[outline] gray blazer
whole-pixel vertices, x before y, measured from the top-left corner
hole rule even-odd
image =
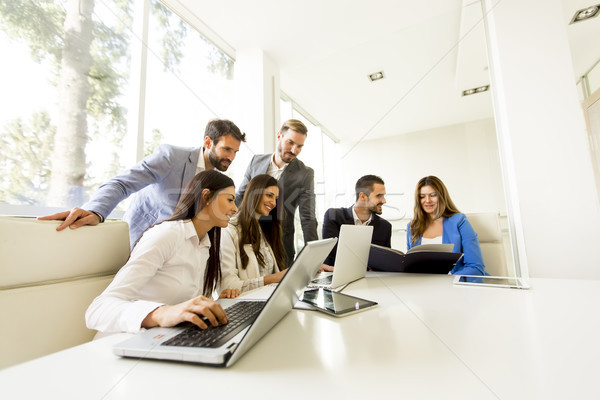
[[[132,247],[145,230],[153,224],[163,221],[172,214],[184,188],[195,175],[201,148],[186,148],[169,145],[160,145],[155,151],[129,170],[101,185],[92,198],[81,208],[97,212],[106,218],[118,204],[132,194],[136,193],[131,202],[123,218],[129,224],[130,238],[130,243]]]
[[[278,186],[280,191],[276,209],[273,210],[282,222],[283,240],[289,263],[293,261],[295,253],[294,240],[294,219],[296,210],[298,207],[305,242],[318,239],[316,214],[315,213],[314,172],[312,168],[308,167],[300,160],[294,159],[284,170],[278,182]],[[255,176],[266,173],[273,154],[254,155],[248,166],[236,196],[236,203],[239,207],[249,181]]]

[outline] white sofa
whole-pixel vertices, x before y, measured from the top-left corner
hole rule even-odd
[[[124,265],[129,255],[128,225],[123,222],[108,222],[92,227],[87,226],[74,230],[56,231],[58,221],[39,221],[34,218],[10,217],[0,216],[0,369],[9,366],[90,341],[96,332],[86,328],[84,314],[91,301],[104,290],[120,267]]]

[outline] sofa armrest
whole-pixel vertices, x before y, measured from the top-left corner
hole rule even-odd
[[[129,235],[127,222],[106,222],[97,226],[86,226],[73,230],[55,231],[60,221],[39,221],[33,218],[7,217],[1,216],[0,221],[0,319],[2,326],[0,333],[0,369],[12,365],[87,342],[93,338],[95,332],[86,328],[85,312],[91,302],[108,286],[114,275],[126,262],[129,256]]]

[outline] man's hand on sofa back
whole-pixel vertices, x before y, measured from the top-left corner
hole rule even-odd
[[[98,225],[103,219],[101,215],[95,212],[86,210],[76,207],[68,211],[61,212],[46,216],[38,217],[37,220],[63,220],[64,222],[55,230],[60,231],[68,227],[74,229],[86,225]]]

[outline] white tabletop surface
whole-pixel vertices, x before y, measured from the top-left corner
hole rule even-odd
[[[0,371],[0,392],[4,399],[168,399],[181,395],[196,398],[267,398],[298,399],[317,398],[372,399],[380,397],[402,399],[600,399],[600,298],[600,281],[543,279],[532,279],[530,290],[452,285],[453,276],[370,272],[366,278],[349,285],[343,292],[379,302],[379,307],[342,318],[331,317],[317,311],[293,310],[231,368],[224,369],[169,362],[119,358],[111,353],[111,346],[130,336],[125,334],[111,336]]]

